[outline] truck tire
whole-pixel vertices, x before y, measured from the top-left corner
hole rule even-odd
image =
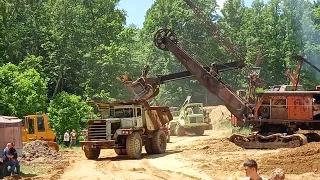
[[[176,131],[175,129],[176,132],[174,133],[178,136],[184,136],[185,135],[185,131],[184,127],[180,126],[176,126]]]
[[[167,141],[167,136],[165,132],[161,129],[156,131],[155,131],[153,135],[152,142],[152,151],[156,154],[161,154],[165,152],[166,151]]]
[[[94,160],[99,158],[100,153],[100,149],[98,148],[91,148],[87,146],[84,146],[84,149],[85,155],[87,158],[88,159]]]
[[[127,155],[127,153],[126,149],[114,149],[116,154],[119,155]]]
[[[142,140],[140,134],[137,132],[133,132],[132,134],[127,137],[126,144],[127,153],[128,157],[133,159],[137,159],[141,158],[142,148]]]
[[[202,136],[204,133],[204,128],[200,127],[198,127],[194,129],[194,133],[198,136]]]
[[[148,138],[147,137],[145,144],[145,149],[148,155],[149,154],[154,154],[152,150],[152,139]]]

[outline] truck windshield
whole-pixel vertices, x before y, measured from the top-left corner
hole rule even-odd
[[[187,115],[198,114],[202,114],[203,112],[202,108],[199,104],[199,106],[197,105],[195,106],[189,106],[187,109]]]
[[[134,113],[133,109],[131,108],[117,108],[115,109],[110,109],[110,116],[116,118],[126,118],[133,117]]]

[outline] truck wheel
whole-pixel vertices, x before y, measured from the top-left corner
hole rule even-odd
[[[194,133],[198,136],[202,136],[204,133],[204,128],[200,127],[198,127],[194,129]]]
[[[100,153],[100,149],[98,148],[91,148],[87,146],[84,146],[84,148],[85,156],[89,159],[94,160],[99,158]]]
[[[127,137],[126,144],[127,154],[129,158],[133,158],[138,159],[141,157],[142,149],[142,142],[140,134],[137,132],[133,132],[132,134]]]
[[[150,138],[147,138],[145,144],[145,149],[147,153],[148,154],[154,154],[152,150],[152,143]]]
[[[127,153],[126,149],[114,149],[116,154],[119,155],[126,155]]]
[[[152,151],[156,154],[161,154],[165,152],[166,150],[167,141],[167,137],[166,133],[162,130],[157,130],[159,131],[155,131],[153,135],[152,142]]]
[[[181,136],[185,135],[185,131],[184,127],[180,126],[176,126],[176,132],[175,132],[177,136]]]

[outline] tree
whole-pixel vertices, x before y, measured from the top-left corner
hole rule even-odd
[[[34,114],[39,113],[43,113],[46,111],[47,89],[46,90],[47,84],[46,82],[35,69],[30,69],[20,72],[18,67],[10,63],[8,63],[0,68],[0,79],[1,83],[0,90],[1,92],[0,99],[2,102],[1,114],[6,115],[13,115],[17,116],[21,118],[26,115]]]
[[[50,124],[51,127],[55,132],[57,136],[59,142],[63,142],[63,136],[66,131],[66,130],[70,130],[74,129],[79,133],[82,129],[86,127],[86,123],[87,119],[86,118],[88,114],[92,109],[89,105],[85,104],[87,103],[83,101],[82,102],[80,97],[75,95],[69,94],[65,92],[63,92],[58,94],[55,98],[51,100],[48,109]]]

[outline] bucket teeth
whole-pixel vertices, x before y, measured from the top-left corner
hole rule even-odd
[[[119,78],[127,89],[134,95],[134,99],[140,99],[147,100],[152,98],[158,94],[159,90],[156,86],[154,87],[150,84],[146,83],[147,78],[141,77],[134,81],[129,77],[127,75],[123,75],[119,77]]]

